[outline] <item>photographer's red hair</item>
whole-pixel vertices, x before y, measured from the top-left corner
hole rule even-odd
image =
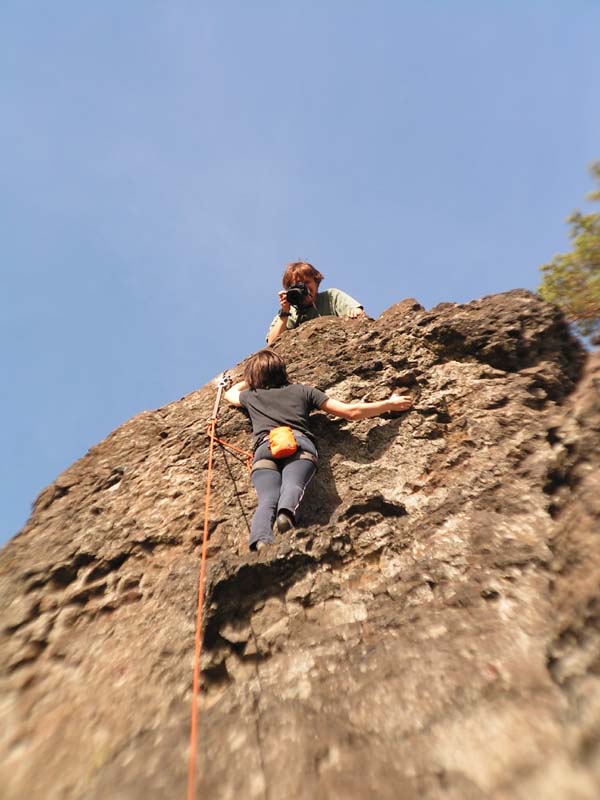
[[[293,283],[303,282],[308,279],[314,279],[318,286],[324,277],[317,269],[308,262],[299,261],[289,263],[286,267],[282,280],[283,288],[287,290]]]

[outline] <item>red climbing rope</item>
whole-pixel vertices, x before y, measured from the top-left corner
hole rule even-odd
[[[200,661],[202,646],[202,624],[208,536],[208,528],[214,448],[215,442],[247,456],[248,467],[250,468],[253,454],[236,447],[218,438],[215,432],[218,419],[218,409],[223,388],[227,385],[227,378],[223,375],[218,384],[218,390],[212,416],[208,426],[209,445],[204,514],[204,523],[198,591],[193,678],[188,777],[187,800],[194,800],[196,785],[196,761],[198,722],[198,704],[200,669]]]
[[[253,457],[253,453],[239,448],[217,437],[215,437],[214,441],[230,449],[246,456],[247,469],[251,470]]]
[[[199,579],[194,659],[190,740],[189,764],[188,769],[188,789],[187,796],[188,800],[194,800],[195,791],[198,712],[199,669],[202,641],[201,637],[205,573],[206,569],[206,556],[208,536],[208,520],[211,486],[213,453],[214,449],[216,420],[214,416],[210,421],[209,432],[210,440],[209,447],[207,481],[205,498],[204,525]]]

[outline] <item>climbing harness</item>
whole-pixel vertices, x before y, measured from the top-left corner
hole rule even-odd
[[[198,597],[194,656],[193,679],[188,778],[187,800],[194,800],[196,779],[196,760],[197,740],[200,661],[202,645],[202,621],[204,598],[204,590],[208,536],[208,525],[214,448],[215,442],[246,456],[249,470],[254,455],[222,440],[216,436],[216,427],[218,419],[218,412],[223,390],[228,387],[230,380],[225,372],[216,378],[217,394],[207,431],[209,438],[209,445],[204,514],[204,523],[198,591]]]
[[[270,458],[257,459],[252,465],[251,469],[252,474],[256,469],[269,469],[279,471],[279,468],[274,460]],[[311,460],[317,467],[318,463],[318,457],[307,451],[301,451],[299,455],[289,461],[300,460]]]

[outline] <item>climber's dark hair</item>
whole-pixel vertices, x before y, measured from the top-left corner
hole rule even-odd
[[[268,349],[263,349],[250,357],[246,363],[243,374],[244,379],[247,383],[250,389],[258,389],[275,388],[287,385],[289,381],[285,362],[282,357],[272,350]]]

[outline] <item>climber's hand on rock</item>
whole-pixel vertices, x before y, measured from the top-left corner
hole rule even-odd
[[[394,393],[390,396],[389,401],[391,405],[391,410],[396,411],[401,411],[406,410],[413,405],[413,398],[409,395],[402,395]]]

